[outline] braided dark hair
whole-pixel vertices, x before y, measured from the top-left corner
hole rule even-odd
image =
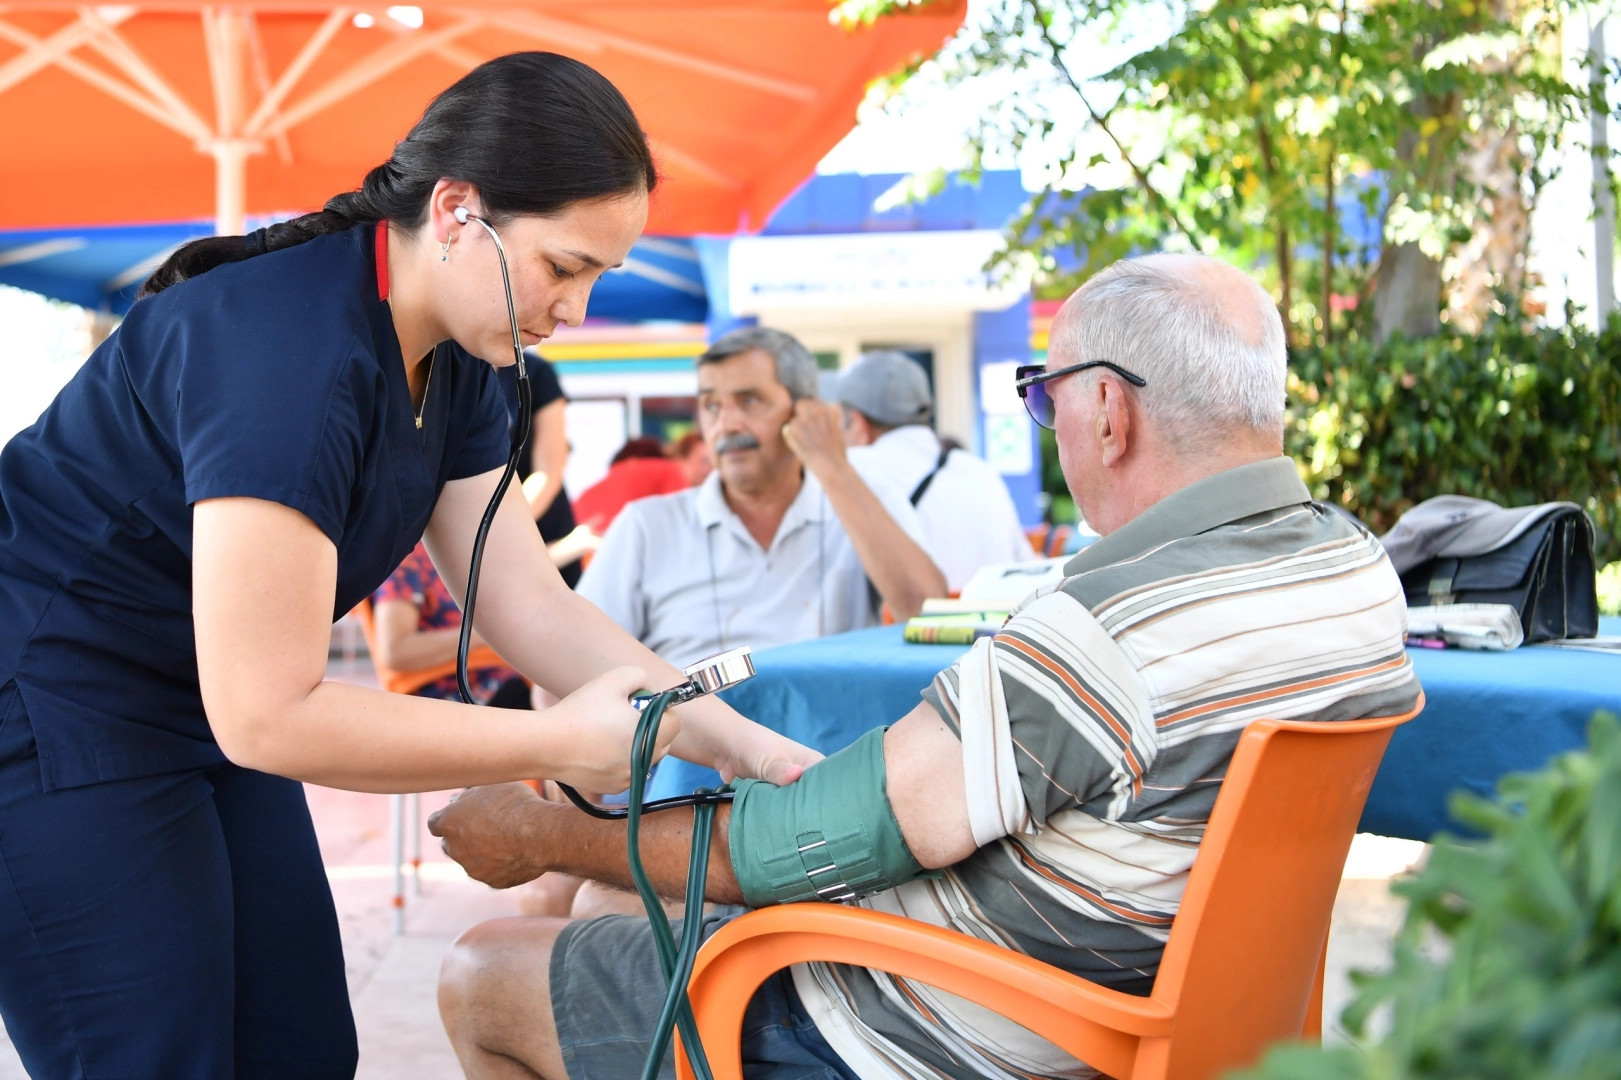
[[[428,199],[439,180],[450,177],[476,186],[487,218],[498,225],[517,215],[550,215],[580,201],[655,189],[659,180],[644,133],[625,98],[603,75],[579,61],[553,53],[525,52],[498,57],[479,66],[437,96],[387,161],[369,172],[359,190],[333,196],[322,210],[240,236],[207,237],[183,245],[146,280],[139,293],[142,298],[213,268],[385,218],[407,229],[419,228],[426,216]]]

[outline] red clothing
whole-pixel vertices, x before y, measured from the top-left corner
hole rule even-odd
[[[603,534],[626,504],[640,498],[683,491],[689,487],[686,471],[678,462],[662,458],[630,458],[612,465],[604,478],[587,489],[572,501],[576,518],[599,535]]]

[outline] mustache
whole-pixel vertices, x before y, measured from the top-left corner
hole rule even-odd
[[[717,454],[724,454],[730,452],[757,449],[761,446],[759,440],[751,434],[744,432],[733,432],[722,436],[716,440],[714,449]]]

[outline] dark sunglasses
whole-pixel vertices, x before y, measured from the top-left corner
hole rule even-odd
[[[1146,381],[1139,376],[1109,361],[1095,360],[1051,370],[1039,365],[1019,366],[1016,370],[1015,388],[1031,417],[1041,426],[1048,429],[1054,429],[1056,408],[1046,384],[1055,379],[1092,368],[1103,367],[1112,371],[1137,388],[1146,387]]]

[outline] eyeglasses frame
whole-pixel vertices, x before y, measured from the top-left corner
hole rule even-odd
[[[1103,367],[1115,373],[1131,385],[1138,388],[1146,387],[1146,380],[1111,361],[1103,360],[1092,360],[1053,370],[1047,370],[1039,365],[1021,365],[1016,370],[1015,391],[1030,413],[1027,390],[1031,386],[1044,383],[1089,369]],[[1040,426],[1047,427],[1032,412],[1031,416]]]

